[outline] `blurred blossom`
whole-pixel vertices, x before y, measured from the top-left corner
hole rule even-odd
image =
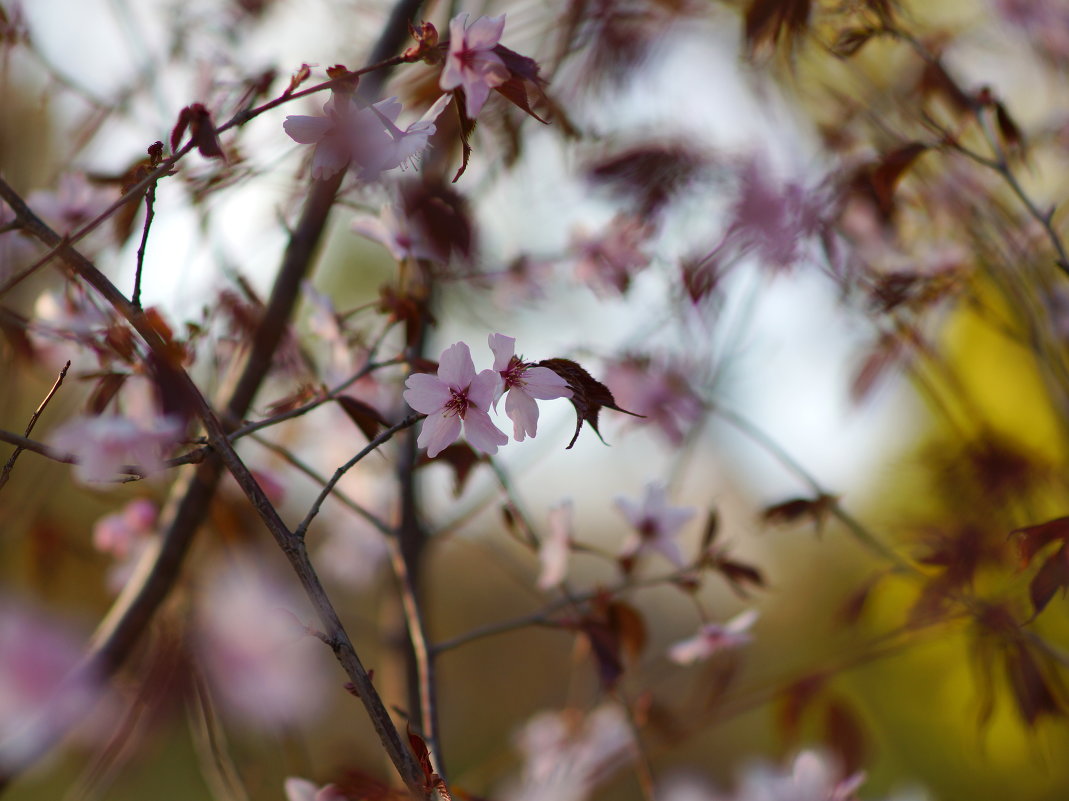
[[[56,190],[39,190],[31,193],[27,198],[27,204],[59,234],[72,233],[97,217],[120,197],[116,188],[106,188],[93,184],[82,173],[72,172],[60,175]]]
[[[410,258],[441,262],[441,257],[430,245],[422,234],[416,229],[399,209],[393,205],[387,204],[382,207],[379,216],[359,215],[352,220],[350,227],[352,231],[381,244],[388,249],[394,259],[400,262]]]
[[[66,678],[82,657],[81,640],[57,621],[8,599],[0,599],[0,770],[15,768],[35,753],[38,740],[54,728],[65,729],[82,716],[101,689],[90,680],[72,681]],[[100,733],[86,732],[87,736],[94,737]]]
[[[827,202],[822,193],[808,189],[795,181],[776,185],[769,176],[766,168],[756,156],[745,163],[739,171],[737,196],[729,214],[729,225],[724,241],[718,249],[729,245],[742,252],[755,251],[765,266],[778,270],[788,270],[807,255],[806,242],[820,231]]]
[[[463,13],[451,19],[449,48],[439,85],[445,92],[461,87],[464,92],[467,118],[475,119],[488,98],[490,90],[507,82],[510,77],[509,71],[500,57],[494,51],[502,35],[505,23],[505,14],[492,18],[483,16],[468,25],[469,14]]]
[[[284,783],[284,789],[287,801],[345,801],[345,796],[332,784],[319,787],[307,780],[295,777],[288,777]]]
[[[134,466],[146,476],[160,472],[164,468],[162,454],[174,445],[182,431],[182,423],[171,417],[158,417],[143,425],[127,417],[114,415],[73,418],[61,426],[50,437],[51,446],[58,451],[73,456],[75,460],[74,474],[77,480],[83,483],[114,482],[123,476],[125,466]]]
[[[695,510],[689,507],[673,507],[668,505],[666,489],[663,485],[652,483],[647,485],[645,496],[641,502],[636,502],[623,497],[616,497],[615,504],[634,529],[621,550],[620,559],[629,563],[648,550],[658,551],[676,566],[682,568],[686,565],[677,541],[680,530],[693,517]]]
[[[158,513],[156,503],[142,497],[131,502],[119,512],[102,517],[94,525],[92,538],[94,547],[100,552],[112,555],[116,561],[108,571],[107,586],[114,593],[118,593],[129,580],[154,532]]]
[[[120,559],[125,558],[140,539],[148,536],[153,532],[158,511],[156,504],[149,499],[141,498],[130,502],[119,512],[102,517],[94,525],[92,538],[94,547],[102,553],[108,553]]]
[[[2,231],[5,227],[15,222],[14,212],[6,205],[0,202],[0,280],[6,279],[20,267],[28,266],[35,251],[34,245],[30,238],[17,229]]]
[[[689,664],[707,659],[718,652],[738,647],[748,643],[753,639],[750,630],[760,613],[752,609],[741,612],[725,624],[711,623],[704,624],[695,636],[679,642],[670,647],[668,654],[671,660],[680,664]]]
[[[646,223],[636,218],[618,214],[599,235],[589,235],[582,230],[573,235],[572,248],[576,257],[576,277],[596,291],[607,291],[622,294],[626,292],[633,277],[650,264],[650,256],[642,249],[653,232]]]
[[[560,585],[566,576],[568,559],[573,539],[573,500],[566,499],[550,509],[548,517],[548,531],[540,546],[539,557],[541,564],[541,571],[537,584],[540,589],[547,590]]]
[[[257,570],[252,561],[241,561],[210,576],[197,597],[194,648],[213,687],[228,709],[252,725],[285,726],[314,719],[321,711],[331,682],[327,674],[322,644],[306,632],[295,610],[299,606],[290,595]]]
[[[436,130],[435,121],[447,104],[449,97],[444,94],[421,118],[403,130],[395,125],[403,107],[395,96],[361,108],[351,98],[334,96],[323,106],[323,116],[289,115],[282,125],[286,134],[300,144],[315,144],[312,165],[312,178],[326,179],[348,166],[352,167],[363,181],[374,181],[384,172],[410,163],[427,147],[429,138]]]
[[[545,712],[533,717],[517,735],[517,744],[524,758],[523,772],[517,784],[504,794],[505,801],[583,801],[603,781],[631,756],[634,743],[630,727],[623,712],[617,706],[603,705],[585,716],[573,710],[560,713]]]
[[[673,447],[681,445],[695,423],[701,419],[705,407],[692,387],[685,372],[667,359],[653,359],[643,356],[627,356],[608,363],[604,381],[612,392],[617,404],[645,418],[635,420],[635,425],[655,425]]]
[[[508,437],[495,426],[489,416],[488,411],[501,382],[499,374],[492,370],[484,370],[476,374],[468,345],[459,341],[442,352],[436,377],[425,373],[411,374],[406,381],[405,400],[415,411],[426,414],[417,442],[419,447],[425,447],[429,457],[433,458],[460,436],[462,423],[467,440],[476,450],[493,455],[499,447],[508,443]]]
[[[786,771],[765,765],[758,765],[747,771],[734,795],[720,797],[718,801],[851,801],[857,797],[856,792],[865,779],[864,773],[857,773],[849,777],[842,777],[841,772],[832,759],[823,753],[814,751],[802,751],[794,760],[790,769]]]
[[[487,278],[491,281],[496,305],[507,308],[520,303],[540,300],[546,297],[546,290],[553,277],[553,263],[549,261],[537,260],[527,255],[520,255],[512,260],[503,271],[485,274]]]
[[[319,567],[319,572],[325,577],[330,576],[349,588],[359,588],[368,585],[378,574],[388,556],[388,548],[383,534],[369,523],[349,513],[344,521],[332,525],[322,543],[316,551],[315,562]]]
[[[1031,45],[1037,48],[1046,56],[1056,63],[1063,63],[1069,59],[1069,8],[1063,0],[994,0],[994,6],[998,15],[1006,22],[1016,27],[1026,34]]]
[[[506,414],[514,423],[514,440],[523,442],[526,436],[536,437],[539,412],[536,399],[543,400],[572,397],[572,391],[565,380],[551,369],[528,364],[515,354],[515,338],[498,333],[489,335],[489,345],[494,355],[493,370],[500,374],[502,380],[499,390],[508,395],[505,405]]]

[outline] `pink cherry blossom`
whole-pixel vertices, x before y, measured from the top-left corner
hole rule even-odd
[[[510,74],[502,59],[494,51],[502,35],[505,23],[505,14],[492,18],[481,16],[469,26],[467,22],[469,15],[464,13],[456,16],[450,23],[450,40],[446,63],[440,78],[440,88],[447,91],[462,87],[464,92],[467,116],[472,119],[476,117],[488,98],[490,90],[503,84],[510,79]]]
[[[489,454],[495,454],[499,446],[507,444],[509,438],[491,422],[488,411],[498,391],[501,381],[500,375],[493,370],[485,370],[476,374],[468,345],[462,341],[445,349],[440,358],[437,376],[421,373],[412,374],[406,381],[405,400],[415,411],[426,414],[417,443],[421,447],[426,447],[428,456],[433,458],[460,436],[462,425],[468,442],[477,450]]]
[[[115,415],[98,416],[74,418],[58,429],[51,436],[52,447],[75,458],[75,478],[84,483],[109,482],[117,480],[127,466],[132,466],[146,476],[163,470],[162,454],[175,443],[182,430],[181,422],[169,417],[154,418],[147,426],[126,417]]]
[[[536,437],[539,411],[535,399],[548,400],[558,398],[570,398],[573,394],[566,381],[549,368],[534,366],[525,362],[515,355],[515,338],[499,334],[490,334],[489,345],[495,357],[493,370],[499,373],[502,379],[501,391],[508,394],[505,405],[506,414],[514,423],[514,440],[523,441],[525,436]]]
[[[566,499],[550,510],[548,518],[548,532],[539,549],[539,557],[541,564],[541,571],[537,584],[540,589],[547,590],[560,585],[566,576],[568,559],[573,539],[573,503],[571,499]]]
[[[429,137],[437,130],[434,121],[448,103],[448,96],[442,96],[421,119],[402,129],[395,124],[403,108],[395,96],[361,109],[351,98],[333,98],[324,105],[322,116],[290,115],[283,123],[284,131],[299,144],[316,144],[312,162],[312,177],[327,179],[350,164],[362,180],[375,180],[384,172],[409,163],[427,147]]]
[[[752,609],[741,612],[725,624],[711,623],[704,624],[695,636],[674,644],[669,650],[669,658],[679,664],[688,664],[707,659],[717,652],[734,648],[750,642],[752,637],[749,631],[759,616],[758,611]]]
[[[655,549],[678,567],[685,567],[685,562],[676,539],[681,528],[693,517],[695,509],[687,507],[672,507],[668,505],[665,486],[652,483],[647,486],[644,498],[640,504],[619,496],[614,502],[634,529],[634,533],[626,541],[621,551],[620,559],[630,562],[646,551]]]

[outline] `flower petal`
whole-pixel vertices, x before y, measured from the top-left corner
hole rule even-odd
[[[469,347],[465,342],[457,342],[444,350],[439,360],[438,379],[456,391],[466,390],[475,377],[475,371]]]
[[[488,410],[492,401],[498,397],[502,382],[500,374],[493,370],[483,370],[471,382],[467,395],[469,402],[474,406],[484,410]]]
[[[461,428],[460,417],[452,413],[448,414],[436,413],[428,416],[424,421],[417,442],[418,447],[426,447],[428,457],[433,458],[458,438]]]
[[[326,117],[298,115],[292,115],[287,117],[283,123],[284,130],[289,137],[301,144],[314,144],[320,141],[333,126],[334,122]]]
[[[494,355],[493,371],[502,372],[508,368],[512,357],[515,353],[515,338],[498,333],[495,333],[488,336],[488,344]]]
[[[444,384],[436,377],[425,373],[417,373],[409,376],[406,381],[407,388],[402,395],[411,408],[420,413],[431,414],[440,411],[451,398],[451,392],[448,386]]]
[[[532,397],[542,400],[547,400],[559,398],[571,398],[573,393],[564,379],[551,369],[543,367],[529,367],[523,374],[524,388],[525,392]]]
[[[508,437],[495,426],[486,411],[477,407],[469,406],[464,419],[464,427],[465,435],[469,443],[477,450],[491,455],[497,452],[498,447],[508,443]]]
[[[514,440],[523,442],[526,434],[532,438],[536,436],[539,411],[537,404],[533,398],[521,389],[517,387],[510,390],[506,399],[505,408],[506,414],[514,422]]]
[[[504,29],[506,18],[505,13],[492,18],[484,16],[479,18],[467,28],[464,34],[465,46],[470,50],[490,50],[498,44]]]

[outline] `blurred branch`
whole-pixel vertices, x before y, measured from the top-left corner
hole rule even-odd
[[[335,655],[353,682],[390,759],[409,788],[423,796],[423,774],[411,751],[404,745],[310,563],[304,545],[286,527],[256,481],[232,448],[222,423],[187,374],[177,367],[174,376],[195,407],[217,456],[204,461],[175,484],[163,538],[155,553],[148,555],[96,633],[91,648],[76,672],[78,678],[105,679],[120,668],[175,582],[195,532],[202,523],[225,464],[289,559],[323,624]],[[309,270],[344,172],[327,181],[314,181],[300,220],[288,243],[278,275],[240,378],[225,407],[223,420],[231,427],[244,416],[272,363],[274,355],[296,303],[300,282]],[[7,183],[0,177],[0,196],[9,204],[24,229],[53,249],[81,278],[91,285],[131,324],[153,352],[169,364],[160,335],[95,266],[71,246],[126,202],[132,201],[165,173],[194,146],[190,143],[162,163],[104,213],[68,238],[61,238],[38,218]],[[17,766],[6,766],[0,777],[1,792],[16,775],[54,747],[70,723],[53,710],[45,710],[39,736]],[[383,52],[395,52],[405,40],[408,22],[421,6],[420,0],[403,0],[395,7],[389,23],[377,44],[371,60],[381,62]],[[370,92],[380,87],[384,76],[381,71],[361,88]],[[14,285],[10,281],[0,288],[0,295]]]

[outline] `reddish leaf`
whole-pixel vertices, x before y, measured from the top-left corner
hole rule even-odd
[[[438,181],[427,178],[423,180],[409,180],[400,185],[401,203],[406,221],[422,238],[441,261],[446,262],[454,256],[468,263],[473,259],[476,247],[476,232],[467,199],[451,187]]]
[[[100,377],[86,404],[86,410],[89,415],[100,415],[123,386],[130,374],[124,373],[109,373]]]
[[[15,358],[29,362],[35,361],[37,351],[27,333],[28,321],[13,313],[0,309],[0,332],[3,336]]]
[[[601,686],[608,691],[614,689],[624,671],[620,651],[620,643],[615,634],[606,623],[589,618],[584,618],[577,627],[585,636],[594,658],[598,676]]]
[[[334,398],[347,415],[365,436],[368,440],[372,440],[378,433],[380,429],[389,427],[389,423],[375,408],[364,402],[347,395],[341,395]]]
[[[761,572],[756,567],[723,557],[717,557],[712,565],[728,582],[732,590],[739,596],[743,598],[748,598],[747,585],[761,588],[765,587],[765,581]]]
[[[839,757],[843,773],[848,776],[855,773],[865,764],[868,748],[866,731],[851,706],[841,699],[833,699],[828,702],[825,708],[824,721],[825,740],[832,752]]]
[[[719,530],[719,516],[716,509],[710,509],[706,519],[706,522],[700,544],[699,553],[699,557],[703,554],[707,553],[715,540]]]
[[[475,466],[482,461],[484,461],[484,457],[480,455],[465,443],[454,443],[443,450],[431,460],[424,452],[416,466],[421,467],[428,464],[436,464],[443,463],[447,464],[452,468],[454,476],[454,495],[459,496],[462,492],[468,478]]]
[[[780,732],[788,742],[796,739],[800,729],[802,716],[824,692],[825,682],[825,677],[817,674],[802,679],[787,687],[779,697],[777,707],[777,722]]]
[[[305,383],[301,385],[296,391],[269,404],[267,408],[268,415],[272,416],[288,412],[301,407],[321,397],[322,391],[319,386]]]
[[[766,523],[779,524],[795,522],[804,517],[810,517],[819,529],[827,517],[833,510],[838,501],[837,495],[821,494],[814,498],[795,498],[766,507],[762,513],[762,518]]]
[[[392,285],[385,285],[380,288],[378,310],[389,315],[389,322],[401,322],[404,326],[406,344],[411,347],[416,345],[422,337],[422,333],[425,325],[433,325],[434,319],[427,307],[425,300],[419,296],[407,293],[399,293]]]
[[[1017,642],[1005,651],[1007,672],[1018,710],[1024,720],[1031,727],[1040,716],[1046,714],[1057,716],[1064,714],[1063,708],[1048,677],[1040,667],[1034,656],[1023,643]]]
[[[1001,101],[996,101],[994,105],[996,114],[996,122],[1000,135],[1007,146],[1011,148],[1024,148],[1024,136],[1019,126],[1009,113]]]
[[[1064,593],[1069,587],[1069,545],[1064,544],[1045,561],[1029,584],[1030,596],[1034,609],[1034,614],[1038,615],[1045,607],[1060,588]]]
[[[171,152],[177,152],[181,141],[187,129],[190,131],[191,141],[205,158],[226,158],[219,142],[215,126],[208,109],[202,103],[195,103],[182,109],[170,137]]]
[[[865,27],[863,28],[849,28],[840,32],[832,47],[832,53],[841,58],[847,58],[856,54],[875,34],[880,32],[876,29]]]
[[[647,628],[643,617],[639,611],[632,606],[623,602],[615,601],[608,604],[606,611],[609,625],[615,634],[624,653],[632,660],[636,659],[644,649],[647,641]]]
[[[850,387],[850,398],[856,405],[869,397],[880,380],[894,367],[902,362],[907,353],[904,340],[898,332],[883,333],[873,347],[865,356],[855,374]]]
[[[293,93],[296,89],[308,79],[311,73],[310,67],[307,63],[302,63],[300,68],[294,73],[286,90],[282,93],[282,97],[286,97]]]
[[[939,94],[959,113],[972,113],[976,107],[976,100],[968,93],[963,90],[944,68],[940,59],[935,59],[928,61],[921,75],[918,88],[922,95]]]
[[[596,184],[608,184],[613,190],[632,196],[639,206],[636,210],[639,216],[646,217],[655,214],[690,183],[696,172],[706,161],[701,155],[681,144],[654,141],[638,145],[595,163],[587,169],[587,179]]]
[[[910,168],[917,158],[929,149],[928,145],[918,142],[912,142],[886,154],[870,173],[870,182],[878,207],[885,217],[889,217],[893,214],[895,188],[905,173]]]
[[[840,608],[837,617],[842,624],[848,626],[856,624],[865,608],[873,590],[882,578],[884,574],[876,574],[865,581],[855,590],[850,594]]]
[[[1021,568],[1027,567],[1036,553],[1052,542],[1060,540],[1064,543],[1069,537],[1069,516],[1057,518],[1040,524],[1013,530],[1010,535],[1015,538]]]
[[[433,786],[433,780],[436,776],[433,767],[429,750],[423,738],[413,732],[409,726],[407,733],[409,744],[424,774],[424,778],[425,786],[429,787]]]
[[[570,400],[577,413],[577,424],[574,436],[565,449],[571,449],[578,438],[583,422],[587,422],[604,443],[598,428],[598,416],[601,408],[609,408],[636,417],[645,417],[618,407],[610,390],[603,384],[595,379],[575,361],[559,358],[541,360],[537,365],[551,369],[566,381],[573,394]]]
[[[808,28],[811,5],[810,0],[752,0],[745,14],[745,38],[751,52],[765,44],[775,45],[782,37],[789,45]]]

